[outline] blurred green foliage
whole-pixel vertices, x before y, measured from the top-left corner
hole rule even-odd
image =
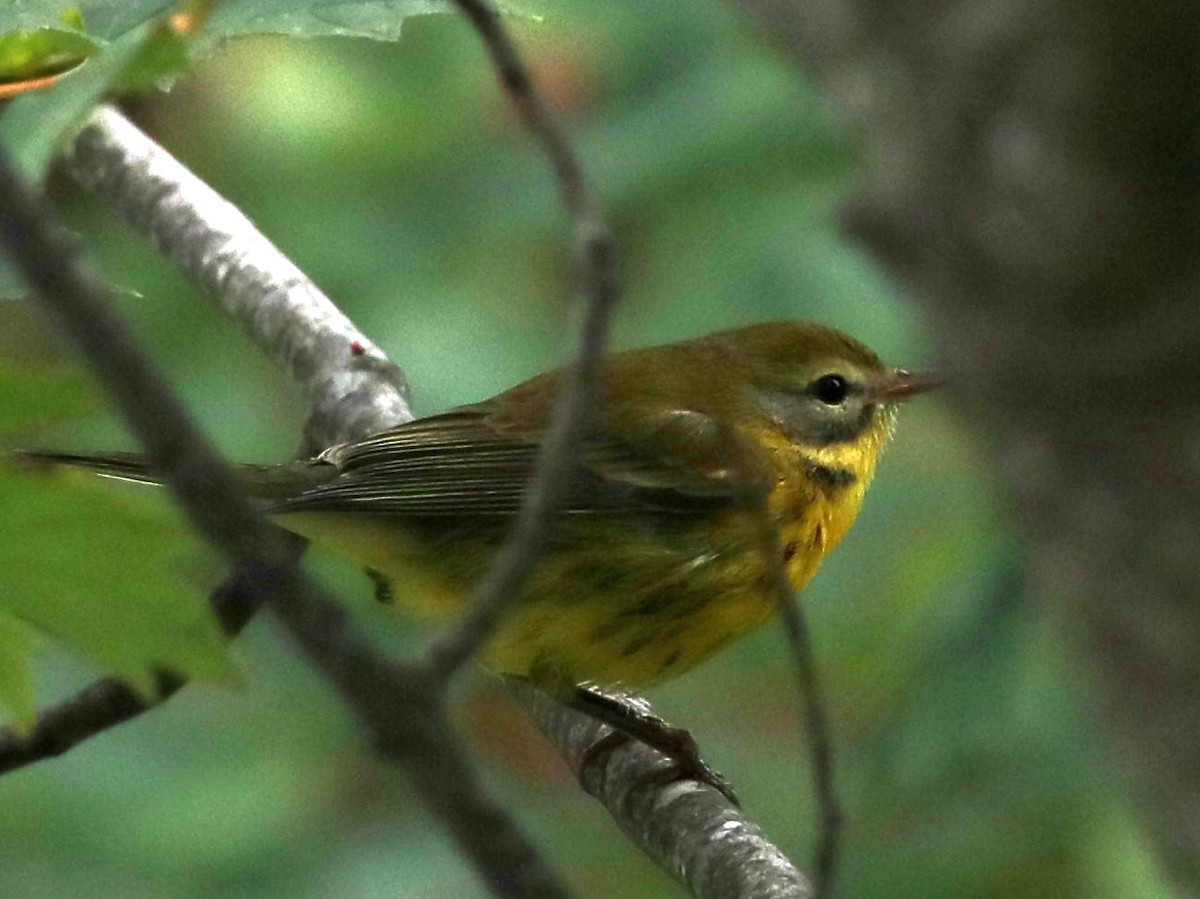
[[[805,595],[836,732],[838,782],[848,818],[843,895],[948,899],[1166,896],[1085,698],[1086,681],[1054,636],[1054,623],[1023,597],[1021,550],[1007,529],[1004,500],[990,494],[986,456],[940,398],[908,408],[858,524]],[[408,370],[420,414],[482,397],[562,361],[568,353],[572,279],[565,224],[545,163],[515,126],[474,35],[456,18],[411,19],[399,44],[258,39],[231,44],[164,96],[144,96],[127,107],[149,131],[246,212]],[[775,317],[814,317],[850,331],[899,364],[934,362],[916,313],[865,255],[836,235],[837,205],[854,184],[856,139],[808,82],[728,5],[707,0],[544,2],[545,21],[513,24],[539,82],[565,117],[616,229],[627,295],[616,325],[617,346],[647,344]],[[394,771],[374,761],[347,715],[264,620],[237,642],[238,687],[195,686],[157,712],[66,755],[0,780],[0,894],[25,897],[464,897],[482,892]],[[165,264],[94,199],[77,195],[64,180],[54,190],[104,272],[127,289],[121,307],[205,426],[236,459],[284,458],[294,450],[303,413],[294,391]],[[652,697],[667,718],[694,728],[711,759],[738,787],[749,815],[802,863],[812,847],[812,805],[787,652],[776,629],[768,628]],[[492,783],[582,896],[677,896],[682,892],[634,850],[486,676],[471,675],[460,692],[457,718]],[[87,547],[106,520],[63,502],[61,522],[29,535],[26,560],[69,597],[83,572],[124,588]],[[100,406],[42,422],[22,440],[70,448],[113,448],[127,439]],[[396,652],[418,646],[420,632],[383,619],[359,574],[318,556],[313,563]],[[164,504],[162,534],[138,537],[155,558],[174,547],[181,560],[167,571],[199,599],[220,573],[193,548],[179,547]],[[47,651],[40,662],[43,702],[65,695],[95,671]],[[32,383],[3,404],[44,396],[48,413],[65,401],[52,387]],[[6,517],[21,514],[13,494],[3,494]]]

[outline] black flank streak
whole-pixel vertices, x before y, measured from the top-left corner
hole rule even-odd
[[[848,468],[827,466],[810,462],[805,465],[806,474],[824,488],[828,490],[841,490],[849,487],[855,483],[858,477]]]
[[[621,652],[622,657],[627,657],[636,654],[656,639],[657,634],[650,634],[637,639],[624,646]]]
[[[595,642],[603,642],[615,636],[623,630],[630,622],[622,620],[621,615],[602,624],[593,630],[589,638]]]
[[[668,595],[655,595],[643,600],[629,609],[621,613],[618,617],[622,618],[629,617],[645,617],[661,615],[672,605],[672,597]]]

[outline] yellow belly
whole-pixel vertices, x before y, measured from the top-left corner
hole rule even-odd
[[[523,677],[550,690],[587,682],[608,686],[643,687],[681,674],[733,640],[764,624],[778,608],[750,516],[733,510],[706,518],[646,521],[619,517],[565,517],[556,524],[551,546],[534,571],[520,600],[508,612],[482,650],[482,663],[501,674]],[[475,523],[430,519],[420,522],[344,514],[296,513],[279,517],[278,523],[389,577],[398,604],[422,614],[444,617],[460,614],[504,534],[499,524],[489,530]],[[825,553],[843,535],[850,521],[835,508],[796,497],[773,496],[788,577],[799,590],[813,577]]]

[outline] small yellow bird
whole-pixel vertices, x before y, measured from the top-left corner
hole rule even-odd
[[[618,709],[605,690],[642,688],[682,674],[724,646],[762,624],[779,608],[771,566],[781,564],[795,590],[804,588],[856,517],[893,423],[897,402],[935,385],[935,379],[884,366],[867,347],[836,330],[810,323],[784,321],[750,326],[679,343],[615,354],[605,364],[597,402],[569,491],[547,548],[523,592],[481,650],[483,664],[502,675],[522,679],[673,755],[689,773],[710,774],[680,741]],[[248,490],[262,499],[276,524],[340,552],[394,585],[394,596],[404,605],[450,615],[461,611],[512,523],[532,474],[539,445],[549,426],[561,374],[549,372],[487,400],[398,426],[360,441],[332,447],[310,462],[241,468]],[[84,466],[107,476],[154,482],[139,456],[84,456],[40,452],[25,454],[33,462]],[[776,560],[764,559],[764,526],[770,530]]]

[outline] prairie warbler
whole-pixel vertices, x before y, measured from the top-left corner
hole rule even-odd
[[[607,361],[587,437],[547,550],[524,590],[481,651],[483,664],[502,675],[520,678],[671,754],[692,773],[710,774],[680,741],[681,731],[640,721],[604,688],[640,688],[677,676],[768,619],[779,606],[771,566],[781,564],[795,590],[802,589],[854,521],[893,425],[896,403],[933,385],[933,379],[884,366],[871,350],[838,331],[812,323],[776,322],[717,333],[689,341],[616,354]],[[340,552],[389,582],[401,604],[451,616],[462,608],[506,533],[522,500],[561,378],[549,372],[488,399],[329,449],[310,462],[241,468],[248,490],[261,499],[276,524]],[[136,455],[86,456],[39,452],[24,454],[35,463],[80,465],[107,476],[153,482],[156,478]],[[764,558],[763,523],[769,528],[776,560]]]

